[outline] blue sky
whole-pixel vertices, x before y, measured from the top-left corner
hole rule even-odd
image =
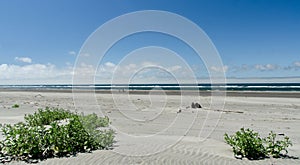
[[[18,0],[0,0],[0,84],[15,83],[44,83],[49,82],[66,83],[70,82],[72,69],[78,52],[88,36],[104,23],[116,17],[126,13],[142,10],[162,10],[171,12],[181,15],[194,22],[205,31],[215,45],[223,61],[228,78],[259,78],[286,77],[300,77],[300,1],[294,0],[202,0],[181,1],[177,0],[168,1],[158,0],[149,1],[139,0],[116,0],[104,1],[90,0],[86,1],[58,0],[28,0],[24,1]],[[112,66],[118,63],[125,54],[140,47],[153,44],[175,50],[192,66],[196,66],[194,70],[199,77],[205,77],[206,73],[203,69],[203,64],[195,59],[193,52],[177,41],[172,37],[154,34],[145,34],[140,36],[136,35],[115,46],[110,55],[106,56],[103,65]]]

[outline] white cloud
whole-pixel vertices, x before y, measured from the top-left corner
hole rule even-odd
[[[276,70],[280,68],[280,66],[272,64],[264,64],[266,65],[257,64],[256,66],[255,64],[255,69],[262,71],[271,71]]]
[[[144,62],[142,62],[141,66],[144,67],[152,67],[155,66],[153,67],[158,66],[160,65],[153,62],[147,61]]]
[[[32,61],[32,59],[28,57],[15,57],[15,60],[18,61],[26,63],[31,63]]]
[[[221,67],[217,66],[211,66],[210,69],[211,71],[216,72],[227,72],[229,68],[227,65],[225,65]]]
[[[1,79],[21,79],[40,78],[44,76],[51,76],[50,75],[49,73],[53,71],[54,66],[50,64],[49,65],[37,64],[31,64],[23,66],[15,65],[2,64],[1,63],[0,68]],[[46,74],[44,75],[44,73],[48,73]]]
[[[296,67],[300,67],[300,61],[296,61],[295,63],[294,61],[294,66]]]
[[[134,70],[138,67],[137,66],[136,64],[130,64],[125,66],[126,70]]]
[[[76,55],[76,52],[74,51],[69,51],[68,54],[71,55]]]
[[[108,67],[115,67],[116,65],[114,63],[110,62],[106,62],[104,65]]]
[[[193,80],[193,74],[197,74],[197,70],[193,72],[183,65],[176,63],[162,65],[148,61],[140,61],[137,63],[130,63],[133,61],[128,61],[128,63],[118,64],[108,61],[100,65],[96,71],[96,67],[87,63],[77,64],[75,70],[73,70],[73,65],[68,64],[64,67],[60,68],[52,64],[33,64],[29,63],[25,65],[4,64],[0,64],[0,84],[8,84],[12,81],[12,84],[18,84],[35,82],[40,83],[53,83],[57,82],[62,83],[72,83],[72,78],[76,73],[76,77],[82,79],[82,83],[110,83],[112,79],[117,80],[118,83],[125,83],[131,79],[135,82],[149,83],[154,82],[160,83],[165,82],[170,82],[176,79],[185,80]],[[286,67],[274,64],[263,64],[234,66],[230,67],[226,65],[218,67],[216,66],[209,67],[210,71],[218,73],[231,71],[229,74],[233,74],[233,78],[235,75],[248,77],[248,73],[256,74],[260,71],[271,71],[264,73],[269,73],[288,69],[296,71],[300,68],[300,61],[297,61]],[[234,74],[232,73],[240,73],[238,74]]]
[[[117,67],[116,64],[115,64],[111,62],[108,62],[104,63],[105,64],[99,66],[97,72],[98,72],[97,74],[101,73],[101,75],[109,75],[111,76],[113,72],[116,68]]]
[[[178,65],[174,65],[176,66],[172,66],[168,68],[168,71],[173,72],[178,71],[182,69],[182,66]]]
[[[185,80],[191,80],[194,75],[190,69],[183,66],[175,64],[173,65],[167,64],[169,65],[161,65],[148,61],[141,61],[138,63],[130,63],[130,62],[117,65],[111,62],[107,62],[98,67],[96,75],[96,81],[101,81],[106,80],[110,83],[112,81],[115,83],[129,83],[129,81],[136,83],[141,83],[141,82],[145,83],[156,82],[165,83],[170,82],[176,80],[176,79],[180,81]]]
[[[80,76],[84,76],[84,77],[95,74],[95,70],[96,70],[94,66],[89,64],[84,63],[80,63],[80,64],[75,67],[77,68],[73,68],[76,70],[74,70],[77,75]]]
[[[296,61],[290,65],[283,68],[283,69],[288,70],[296,70],[300,69],[300,61]]]
[[[99,66],[97,70],[95,66],[87,63],[81,63],[77,64],[75,69],[72,65],[67,65],[62,68],[60,68],[52,64],[28,64],[24,65],[4,64],[0,64],[0,84],[40,84],[47,83],[45,84],[62,83],[72,83],[74,74],[77,81],[73,81],[75,83],[95,83],[94,79],[98,83],[110,83],[112,79],[117,80],[113,82],[124,83],[129,82],[131,77],[135,82],[167,82],[170,80],[174,80],[171,75],[172,73],[177,78],[187,80],[191,79],[186,77],[191,75],[186,68],[180,65],[173,65],[163,66],[149,62],[131,63],[126,64],[118,65],[112,62],[106,62]]]

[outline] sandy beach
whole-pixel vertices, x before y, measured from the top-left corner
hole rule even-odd
[[[211,106],[211,96],[203,94],[199,96],[191,94],[183,97],[176,94],[168,94],[168,95],[157,93],[148,94],[142,93],[117,93],[112,95],[111,93],[76,93],[75,97],[71,92],[49,91],[2,91],[0,94],[0,123],[5,124],[12,124],[22,121],[25,114],[33,113],[39,108],[44,108],[47,106],[64,108],[72,111],[83,112],[86,114],[95,113],[104,116],[108,116],[111,120],[111,128],[116,131],[116,142],[112,150],[99,151],[94,151],[91,153],[80,153],[76,157],[64,158],[54,158],[39,162],[39,164],[300,164],[300,159],[294,159],[300,156],[300,93],[284,93],[274,92],[246,93],[248,94],[230,92],[226,97],[223,109],[216,109]],[[231,147],[224,142],[224,133],[232,134],[242,127],[249,128],[259,132],[262,136],[266,136],[271,131],[278,133],[283,133],[289,136],[294,145],[288,149],[290,158],[268,159],[252,161],[245,159],[241,160],[235,159]],[[190,107],[192,102],[197,102],[201,104],[203,108],[195,109]],[[23,162],[12,162],[9,164],[27,164]],[[11,108],[15,104],[19,104],[20,108]],[[222,104],[222,98],[214,98],[217,100]]]

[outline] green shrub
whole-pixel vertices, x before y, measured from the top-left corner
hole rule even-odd
[[[31,126],[50,125],[49,124],[55,121],[63,120],[64,119],[71,118],[75,116],[77,116],[77,114],[71,112],[63,109],[46,107],[45,110],[41,109],[37,109],[39,110],[33,114],[25,115],[24,120],[25,118],[25,122],[29,124]]]
[[[288,153],[287,148],[290,146],[292,146],[292,144],[289,138],[289,137],[286,136],[282,139],[284,140],[276,140],[276,135],[272,130],[269,134],[269,136],[265,139],[266,143],[266,149],[270,156],[277,157],[278,159],[282,153],[283,150],[285,155],[286,154]]]
[[[114,132],[111,130],[110,129],[106,130],[100,130],[97,128],[104,127],[108,127],[110,122],[108,117],[100,118],[95,114],[93,114],[95,113],[84,116],[83,114],[81,117],[80,115],[82,124],[84,125],[86,130],[89,134],[94,140],[94,142],[93,146],[97,145],[101,148],[107,148],[106,144],[112,144],[114,140]]]
[[[15,104],[11,107],[14,108],[19,108],[19,105],[17,104]]]
[[[235,155],[238,156],[245,157],[249,159],[260,159],[265,158],[269,156],[275,157],[279,157],[282,154],[282,150],[286,152],[283,154],[287,154],[287,147],[291,145],[293,145],[292,144],[288,137],[284,136],[284,140],[275,140],[276,136],[276,134],[272,132],[270,132],[268,137],[266,138],[261,138],[258,133],[253,131],[253,130],[241,128],[239,132],[238,130],[234,135],[229,136],[226,132],[224,138],[227,143],[231,146]]]
[[[263,145],[263,139],[260,138],[257,132],[253,132],[252,130],[248,129],[241,128],[241,130],[235,133],[237,134],[230,136],[227,134],[225,134],[225,140],[228,144],[232,146],[234,154],[236,155],[240,155],[244,157],[246,157],[250,159],[257,159],[265,156],[266,152],[266,151]]]
[[[87,116],[82,115],[81,118],[81,122],[82,120],[83,124],[87,126],[88,128],[95,129],[99,127],[107,127],[109,124],[109,119],[108,117],[100,118],[94,113],[93,114],[85,115]]]
[[[27,161],[31,159],[45,159],[51,157],[60,157],[78,153],[79,152],[87,152],[99,149],[108,149],[113,145],[114,134],[113,130],[109,129],[102,131],[97,128],[102,127],[107,127],[109,124],[109,120],[107,117],[103,118],[99,117],[95,114],[88,115],[86,116],[56,108],[50,108],[48,107],[44,110],[40,109],[32,115],[25,115],[25,121],[14,125],[4,125],[2,128],[4,138],[0,143],[1,153],[6,156],[10,156],[14,159]]]

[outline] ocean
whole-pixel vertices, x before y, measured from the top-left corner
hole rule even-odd
[[[46,89],[63,90],[79,89],[86,90],[84,89],[107,90],[151,90],[155,89],[170,90],[198,90],[203,91],[216,90],[239,91],[300,91],[300,83],[229,83],[225,85],[223,84],[113,84],[109,84],[75,85],[70,84],[36,85],[0,85],[0,89],[23,90],[48,90]]]

